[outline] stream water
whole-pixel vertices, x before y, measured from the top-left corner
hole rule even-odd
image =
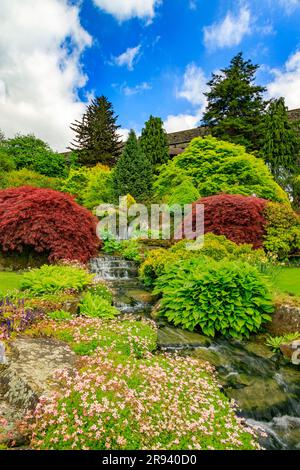
[[[163,351],[174,352],[191,355],[207,361],[214,365],[225,394],[237,402],[240,415],[246,418],[249,424],[257,425],[264,429],[267,435],[261,442],[263,447],[269,449],[300,449],[300,366],[294,366],[288,363],[281,355],[275,354],[264,344],[264,338],[256,337],[251,340],[242,342],[218,338],[212,339],[197,333],[192,333],[170,326],[163,322],[158,322],[158,348]],[[114,293],[114,304],[123,313],[135,313],[149,315],[154,301],[152,296],[139,281],[136,264],[119,257],[104,255],[91,261],[90,271],[95,273],[99,280],[105,280],[110,286]]]

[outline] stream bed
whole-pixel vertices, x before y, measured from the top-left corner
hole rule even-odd
[[[212,339],[200,334],[186,331],[171,326],[159,320],[158,325],[158,347],[160,351],[174,352],[192,356],[210,362],[216,368],[218,379],[223,388],[223,392],[237,403],[239,415],[245,417],[248,423],[263,428],[267,435],[260,443],[266,449],[300,449],[300,367],[288,363],[281,355],[273,353],[264,343],[264,337],[257,336],[248,341],[229,340],[220,338]],[[91,261],[91,272],[95,274],[99,280],[105,280],[114,292],[114,305],[123,313],[132,313],[149,315],[155,300],[151,293],[139,281],[137,268],[135,263],[122,258],[108,255],[104,255]]]

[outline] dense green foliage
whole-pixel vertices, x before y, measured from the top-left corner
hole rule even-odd
[[[142,149],[148,160],[154,165],[158,165],[167,162],[169,158],[168,144],[168,140],[167,135],[163,127],[163,121],[160,119],[162,118],[150,116],[149,120],[145,124],[145,126],[142,130],[141,136],[139,140]]]
[[[84,167],[80,167],[78,168],[71,168],[67,177],[62,183],[61,188],[62,191],[70,194],[74,196],[77,202],[82,205],[83,203],[84,196],[88,182],[89,178],[89,172],[88,168]]]
[[[27,168],[43,175],[51,177],[63,177],[66,173],[66,163],[64,157],[61,155],[52,151],[48,144],[32,135],[18,135],[13,138],[6,140],[3,148],[14,161],[17,169]]]
[[[13,159],[4,149],[5,148],[0,147],[0,178],[2,173],[3,172],[7,172],[11,171],[15,169],[15,163]]]
[[[110,302],[101,295],[93,293],[94,292],[88,291],[84,296],[79,304],[80,314],[87,317],[94,318],[101,318],[110,319],[114,317],[120,313],[116,308],[112,306]]]
[[[289,202],[286,194],[274,180],[265,163],[260,159],[246,153],[244,147],[227,142],[209,136],[205,138],[194,138],[185,151],[167,164],[162,166],[161,171],[154,184],[155,195],[159,200],[169,201],[170,188],[177,187],[189,178],[202,196],[208,196],[221,193],[251,195],[279,202]]]
[[[83,188],[82,201],[83,205],[87,208],[91,210],[96,208],[99,204],[104,203],[111,203],[113,199],[112,182],[112,173],[109,169],[109,167],[99,164],[89,170],[88,175],[88,179],[86,187]]]
[[[173,186],[170,190],[169,194],[166,201],[169,205],[178,204],[182,205],[186,204],[190,204],[194,202],[200,198],[200,194],[197,188],[195,187],[190,178],[186,177],[178,186]]]
[[[131,130],[122,154],[113,172],[113,188],[116,200],[117,199],[128,194],[132,195],[137,202],[147,201],[150,197],[152,192],[152,186],[153,170],[150,162],[143,152],[136,137],[135,132]]]
[[[92,282],[93,276],[88,273],[85,269],[69,265],[45,265],[38,269],[34,269],[24,274],[22,280],[21,289],[25,290],[34,295],[39,296],[45,294],[60,293],[58,292],[68,291],[81,292]]]
[[[223,69],[218,73],[213,73],[212,78],[208,83],[210,90],[206,94],[208,103],[206,111],[203,118],[204,124],[210,127],[213,135],[221,139],[245,146],[248,151],[259,150],[263,132],[264,114],[266,105],[263,99],[264,88],[255,84],[255,75],[259,67],[255,65],[249,60],[244,60],[242,53],[238,53],[231,61],[229,67]]]
[[[61,186],[61,190],[74,196],[77,202],[91,210],[96,208],[99,204],[111,202],[113,197],[112,192],[112,174],[108,166],[98,164],[93,167],[87,167],[71,168],[67,177],[63,182]]]
[[[189,330],[200,328],[205,335],[213,336],[217,333],[236,338],[248,337],[252,333],[257,332],[265,322],[271,319],[269,314],[273,312],[273,307],[268,286],[256,268],[246,263],[232,262],[225,260],[218,262],[203,259],[194,260],[187,260],[169,267],[164,274],[157,279],[154,293],[163,295],[160,304],[160,314],[166,317],[170,322]]]
[[[152,287],[158,277],[165,273],[168,268],[176,263],[184,260],[205,258],[208,257],[217,261],[225,259],[232,260],[241,260],[260,267],[267,263],[267,259],[263,250],[253,250],[251,245],[245,244],[238,245],[222,236],[219,236],[209,233],[204,236],[204,243],[202,244],[197,241],[189,241],[183,240],[175,244],[168,250],[161,248],[149,251],[146,255],[146,259],[142,264],[139,271],[140,277],[146,286]]]
[[[275,203],[269,203],[266,207],[264,213],[267,222],[266,227],[266,232],[264,246],[267,251],[276,255],[280,259],[284,259],[292,255],[300,252],[300,217],[288,206]]]
[[[71,145],[71,149],[76,151],[80,162],[87,165],[93,165],[100,163],[111,165],[115,164],[120,153],[120,138],[118,132],[119,127],[116,123],[118,118],[115,114],[112,105],[105,96],[95,97],[87,107],[86,111],[81,120],[72,124],[71,128],[75,133],[75,137],[74,141]]]
[[[0,189],[13,188],[25,186],[31,186],[41,188],[48,188],[56,190],[60,190],[62,182],[61,178],[54,178],[43,175],[29,169],[23,168],[24,169],[10,171],[1,176],[0,177]]]
[[[268,108],[265,118],[265,125],[262,143],[262,148],[260,153],[269,166],[274,177],[279,184],[286,188],[290,185],[294,175],[299,172],[298,162],[300,146],[300,138],[293,125],[288,118],[288,110],[285,105],[284,98],[280,98],[276,100],[272,100]]]

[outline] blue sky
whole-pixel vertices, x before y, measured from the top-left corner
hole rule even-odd
[[[84,0],[80,1],[54,0],[25,0],[1,0],[0,20],[2,27],[0,33],[0,127],[9,136],[17,132],[33,132],[48,141],[56,150],[63,150],[72,136],[68,124],[83,113],[88,98],[102,93],[111,100],[118,115],[124,136],[130,127],[139,132],[150,114],[162,117],[169,132],[194,127],[200,122],[205,106],[204,90],[212,72],[224,67],[237,52],[243,51],[245,56],[262,65],[257,82],[267,86],[269,96],[285,96],[289,108],[300,107],[300,0],[134,0]]]

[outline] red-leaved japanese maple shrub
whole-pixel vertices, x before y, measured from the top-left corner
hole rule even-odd
[[[269,201],[255,197],[237,195],[221,194],[202,198],[194,203],[192,213],[185,220],[185,237],[190,239],[195,238],[197,234],[193,236],[191,232],[187,227],[191,226],[194,232],[196,228],[195,214],[196,216],[196,204],[204,204],[204,229],[205,233],[211,232],[217,235],[223,235],[227,238],[238,244],[246,243],[253,245],[253,248],[261,248],[263,245],[263,238],[265,234],[265,229],[266,221],[263,215],[264,208]]]
[[[97,219],[86,209],[78,205],[71,196],[54,190],[23,186],[23,187],[0,190],[0,249],[4,253],[22,252],[28,249],[38,253],[47,253],[49,262],[54,262],[60,260],[76,260],[85,264],[96,253],[100,242],[96,234],[96,227]]]

